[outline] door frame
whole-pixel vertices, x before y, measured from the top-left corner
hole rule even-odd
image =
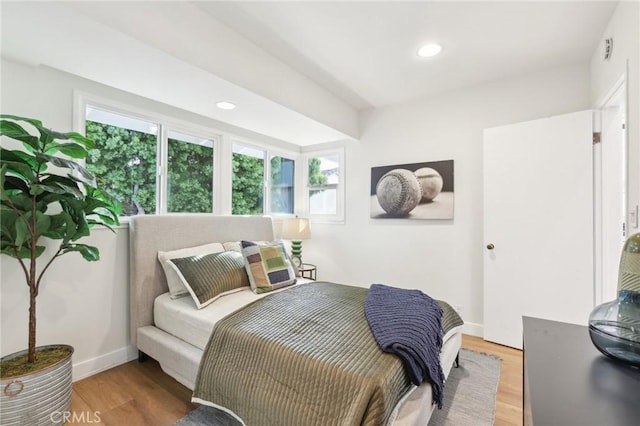
[[[605,262],[616,263],[603,253],[604,233],[620,231],[620,229],[611,229],[607,231],[604,229],[603,214],[603,192],[607,186],[603,186],[603,157],[601,144],[594,144],[593,148],[594,208],[593,214],[594,222],[594,300],[596,306],[607,301],[604,296],[606,292],[604,278]],[[607,130],[602,127],[602,117],[604,110],[619,103],[624,112],[628,111],[628,95],[627,72],[625,71],[608,91],[594,106],[594,132],[603,132]],[[625,126],[622,131],[623,143],[622,163],[624,180],[624,189],[623,206],[625,231],[628,229],[629,218],[627,193],[629,181],[628,172],[628,130],[627,121],[625,116]],[[607,140],[606,134],[601,134],[601,140]],[[617,259],[619,254],[615,254],[613,258]]]

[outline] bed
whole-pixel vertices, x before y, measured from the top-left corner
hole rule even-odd
[[[190,297],[171,299],[166,295],[168,290],[165,276],[158,260],[158,252],[173,250],[216,242],[222,243],[241,240],[272,241],[274,237],[272,220],[268,217],[218,216],[203,214],[170,214],[153,216],[140,216],[131,218],[129,226],[130,251],[131,319],[131,342],[139,351],[141,360],[148,355],[159,362],[163,371],[193,391],[208,334],[216,322],[240,305],[248,304],[264,295],[254,295],[251,291],[242,291],[225,296],[203,309],[197,310]],[[397,404],[389,421],[393,425],[426,425],[433,410],[431,386],[428,382],[406,393]],[[461,326],[457,326],[445,335],[440,358],[445,378],[456,361],[461,344]],[[315,286],[303,281],[300,285]]]

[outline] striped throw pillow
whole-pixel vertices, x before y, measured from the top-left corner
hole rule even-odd
[[[232,251],[225,252],[171,259],[170,263],[187,288],[198,309],[205,307],[223,295],[238,291],[250,285],[245,269],[243,256],[239,253]]]
[[[252,290],[258,294],[274,290],[282,287],[291,285],[296,283],[295,273],[291,263],[288,258],[284,245],[278,242],[263,244],[259,244],[249,241],[242,241],[242,254],[244,258],[246,270]]]

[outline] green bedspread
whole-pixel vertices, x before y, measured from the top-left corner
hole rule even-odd
[[[400,359],[380,350],[369,328],[363,309],[368,289],[323,282],[297,286],[261,299],[230,315],[217,323],[204,353],[193,397],[232,410],[249,426],[385,425],[396,404],[412,386],[405,374]]]

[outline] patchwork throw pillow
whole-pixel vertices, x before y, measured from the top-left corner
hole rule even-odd
[[[243,255],[234,251],[224,251],[226,252],[199,255],[183,258],[173,258],[169,262],[181,279],[199,310],[223,295],[238,291],[250,285],[245,269]]]
[[[252,290],[258,294],[274,290],[282,287],[291,285],[296,283],[296,276],[283,244],[278,242],[263,244],[259,244],[249,241],[242,241],[242,253],[246,270]]]
[[[170,259],[179,258],[183,258],[201,254],[206,254],[223,252],[225,250],[222,244],[218,243],[211,243],[203,245],[165,252],[161,251],[158,252],[158,259],[164,271],[168,286],[171,298],[174,299],[187,295],[188,291],[182,280],[175,271],[169,262]]]
[[[253,241],[252,243],[259,245],[280,244],[284,249],[285,254],[292,266],[296,277],[300,277],[301,276],[296,265],[292,262],[290,257],[286,249],[284,241],[279,240],[274,242],[264,241]],[[242,252],[242,241],[234,241],[230,242],[221,243],[226,251],[233,251]]]

